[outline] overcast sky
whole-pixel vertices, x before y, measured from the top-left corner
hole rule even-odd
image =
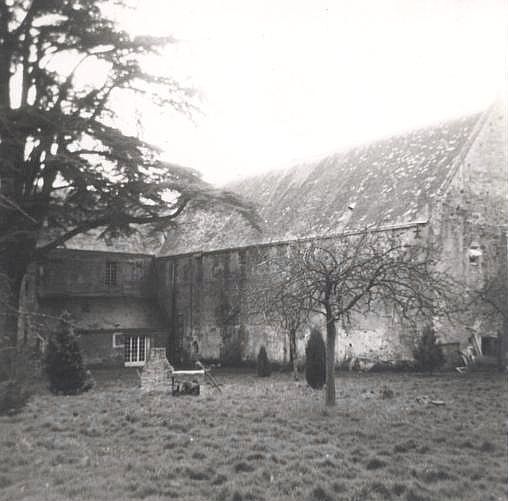
[[[199,169],[206,179],[219,184],[273,168],[284,167],[396,132],[485,108],[499,95],[506,82],[506,53],[508,41],[507,0],[139,0],[137,10],[120,18],[125,27],[134,33],[171,34],[180,41],[170,47],[157,66],[200,91],[202,113],[196,115],[193,122],[169,112],[146,109],[141,117],[146,138],[163,148],[165,159]]]

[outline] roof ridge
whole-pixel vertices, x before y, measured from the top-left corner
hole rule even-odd
[[[447,193],[449,188],[459,169],[461,163],[467,155],[487,121],[489,117],[496,107],[496,103],[493,103],[489,108],[480,114],[468,138],[455,158],[448,174],[443,182],[442,186],[437,191],[436,197],[441,201]]]
[[[365,149],[391,141],[403,138],[426,131],[429,131],[441,128],[447,125],[451,125],[477,116],[477,120],[481,120],[483,116],[487,116],[496,105],[496,103],[492,103],[486,110],[465,114],[448,119],[442,119],[429,124],[409,129],[405,131],[395,132],[388,135],[345,146],[341,149],[334,150],[327,153],[320,153],[298,161],[286,166],[272,168],[256,174],[238,179],[223,186],[228,189],[232,186],[237,186],[245,182],[273,175],[290,174],[300,169],[309,168],[314,168],[320,163],[329,159],[337,159],[338,157],[345,156],[357,150]]]

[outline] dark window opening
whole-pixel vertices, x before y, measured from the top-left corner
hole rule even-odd
[[[199,345],[197,341],[195,339],[192,343],[192,350],[194,354],[199,354]]]
[[[469,257],[469,263],[476,266],[477,265],[479,264],[479,255],[474,254],[470,254]]]
[[[489,336],[483,336],[481,339],[481,350],[483,355],[486,356],[496,356],[497,352],[497,337]]]
[[[108,287],[113,287],[117,285],[118,270],[117,263],[115,262],[106,262],[105,277],[105,285]]]
[[[473,241],[470,246],[468,254],[469,259],[469,263],[474,266],[478,266],[480,263],[482,254],[482,250],[478,242],[477,241]]]

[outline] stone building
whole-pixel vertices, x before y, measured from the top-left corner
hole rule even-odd
[[[138,366],[143,365],[151,345],[164,346],[167,341],[167,330],[156,301],[157,288],[154,273],[154,258],[150,255],[116,252],[57,249],[45,262],[36,266],[38,310],[50,318],[57,317],[63,311],[68,311],[75,324],[75,330],[79,334],[84,357],[90,365],[115,365]],[[52,322],[47,327],[51,328]]]
[[[458,278],[478,288],[494,277],[508,274],[506,235],[508,212],[508,194],[506,163],[506,109],[500,102],[485,112],[374,142],[313,162],[243,180],[227,187],[258,204],[265,225],[261,232],[252,228],[236,215],[189,210],[177,229],[169,233],[163,246],[148,253],[71,250],[88,246],[84,237],[53,253],[47,262],[39,264],[35,275],[39,311],[54,315],[66,308],[75,319],[87,359],[93,363],[142,365],[149,344],[167,346],[170,361],[177,362],[194,356],[233,363],[254,359],[261,344],[265,345],[271,359],[282,360],[287,357],[286,339],[271,326],[259,322],[248,313],[242,291],[255,274],[258,261],[277,254],[294,239],[328,237],[374,224],[388,231],[404,232],[408,238],[426,239],[440,249],[440,267],[449,269]],[[379,359],[409,359],[415,335],[381,310],[365,318],[355,318],[350,325],[338,326],[337,359],[344,358],[346,345],[356,356]],[[437,324],[440,342],[455,347],[464,346],[473,335],[487,355],[498,349],[502,330],[501,317],[479,304],[462,325]]]

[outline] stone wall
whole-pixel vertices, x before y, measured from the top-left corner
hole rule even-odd
[[[460,281],[472,288],[480,289],[495,278],[507,274],[507,251],[505,234],[508,222],[508,180],[506,149],[507,142],[506,111],[505,105],[499,101],[485,116],[467,149],[454,167],[453,175],[446,188],[440,203],[436,205],[431,218],[431,224],[434,240],[441,245],[440,267],[448,270]],[[457,342],[463,347],[468,343],[468,339],[472,334],[480,341],[481,336],[497,336],[503,331],[501,315],[495,315],[488,305],[477,303],[463,317],[462,324],[444,322],[439,330],[439,337],[445,342]]]
[[[270,359],[279,362],[287,362],[289,358],[289,346],[286,334],[257,314],[252,312],[249,300],[253,288],[263,274],[262,280],[270,281],[270,274],[261,263],[276,259],[278,254],[285,251],[287,243],[273,244],[160,258],[156,261],[156,275],[158,279],[158,301],[169,323],[169,361],[176,365],[194,358],[209,360],[219,360],[225,364],[236,365],[247,361],[255,362],[260,346],[265,345]],[[358,357],[389,360],[410,358],[414,342],[412,332],[380,307],[379,311],[368,316],[353,316],[348,324],[338,325],[337,359],[340,363],[349,352]],[[316,315],[307,327],[298,333],[297,347],[299,356],[303,356],[306,340],[313,324],[325,332],[324,317]],[[416,233],[415,226],[405,230],[409,238],[414,238]]]
[[[44,262],[38,264],[37,271],[37,280],[38,296],[43,297],[57,296],[102,297],[116,297],[120,296],[143,297],[153,297],[155,293],[153,275],[153,256],[110,252],[59,249],[52,252]]]
[[[166,349],[163,347],[155,347],[150,350],[149,357],[143,369],[141,376],[141,387],[142,391],[147,393],[152,392],[161,392],[168,393],[171,388],[171,380],[172,368],[166,357]]]
[[[265,345],[272,360],[285,361],[288,357],[288,344],[283,335],[265,321],[249,314],[244,292],[255,279],[257,263],[280,252],[282,243],[232,249],[165,257],[157,259],[158,301],[168,321],[171,343],[170,360],[177,363],[193,355],[233,363],[255,359],[260,346]],[[480,288],[494,277],[507,273],[506,225],[508,221],[506,155],[507,135],[505,106],[500,101],[480,120],[454,161],[446,166],[449,175],[438,192],[426,194],[431,217],[425,235],[430,244],[440,249],[438,268],[450,272],[460,281],[473,288]],[[354,317],[348,325],[338,326],[337,361],[343,359],[347,350],[359,357],[388,359],[410,358],[415,336],[387,313],[380,310],[366,318]],[[503,329],[501,315],[492,315],[492,310],[484,303],[475,303],[460,321],[452,323],[435,318],[439,342],[456,343],[463,348],[471,336],[498,336]],[[298,348],[302,354],[307,330],[301,333]],[[317,317],[314,321],[324,333],[323,321]]]
[[[47,297],[39,299],[39,311],[48,316],[44,323],[46,334],[54,327],[54,320],[64,311],[68,311],[71,315],[85,361],[89,366],[122,366],[124,361],[124,349],[122,345],[115,346],[112,338],[116,335],[144,335],[150,337],[150,343],[158,346],[165,345],[167,341],[166,327],[154,300],[128,297]]]
[[[89,366],[122,366],[124,361],[124,347],[119,343],[113,343],[114,335],[120,340],[122,335],[148,336],[151,343],[159,346],[167,344],[167,332],[163,317],[157,307],[155,296],[153,257],[144,255],[112,252],[66,250],[60,249],[51,253],[47,260],[36,265],[36,276],[37,301],[35,307],[39,314],[39,329],[42,336],[47,337],[53,328],[56,320],[63,311],[68,311],[71,315],[85,361]],[[107,263],[114,263],[114,277],[107,278]]]

